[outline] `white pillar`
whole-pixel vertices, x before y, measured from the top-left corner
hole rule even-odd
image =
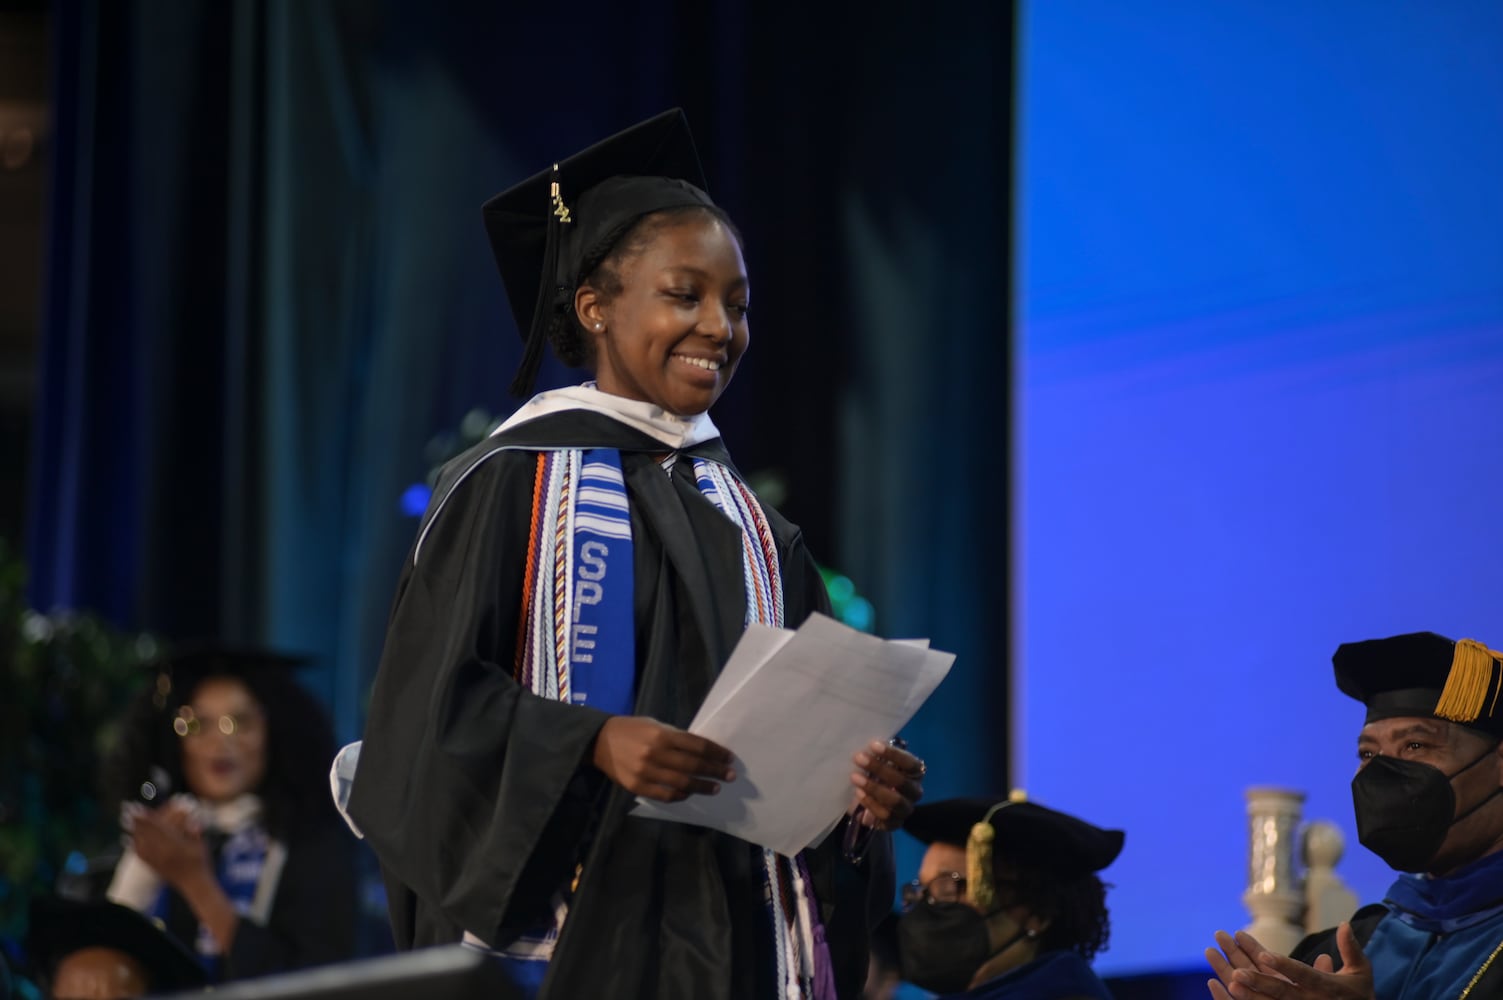
[[[1249,878],[1243,901],[1254,921],[1244,929],[1271,951],[1286,956],[1304,936],[1303,919],[1305,900],[1301,884],[1295,873],[1296,841],[1305,795],[1301,792],[1280,788],[1254,787],[1246,791],[1249,826]]]

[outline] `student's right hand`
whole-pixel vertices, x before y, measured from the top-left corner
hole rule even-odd
[[[632,793],[648,799],[667,802],[680,801],[693,794],[716,794],[720,783],[735,780],[731,752],[713,742],[648,717],[634,716],[612,716],[597,735],[593,750],[593,763],[606,776]]]

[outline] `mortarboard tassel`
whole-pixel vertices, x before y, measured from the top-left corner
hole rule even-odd
[[[992,817],[1000,810],[1012,804],[1026,801],[1026,794],[1019,789],[1011,792],[1007,801],[994,805],[980,822],[973,825],[968,838],[966,848],[966,870],[967,890],[970,900],[984,913],[989,913],[995,906],[996,893],[993,879],[994,871],[995,828],[991,824]]]
[[[531,394],[547,339],[548,328],[552,319],[557,291],[557,267],[562,224],[572,222],[571,213],[560,196],[559,169],[556,162],[552,168],[550,199],[552,208],[547,217],[545,242],[540,283],[521,362],[509,389],[512,396],[523,397]]]
[[[993,807],[984,820],[973,825],[968,838],[966,849],[966,866],[967,892],[972,902],[984,913],[989,913],[995,904],[995,887],[992,880],[993,848],[995,832],[989,821],[997,806]]]
[[[1503,655],[1474,640],[1463,639],[1456,641],[1452,665],[1434,712],[1436,716],[1458,722],[1472,722],[1480,718],[1486,709],[1488,717],[1492,715],[1497,702],[1499,685],[1495,682],[1495,661]],[[1490,689],[1493,693],[1492,706],[1486,704]]]

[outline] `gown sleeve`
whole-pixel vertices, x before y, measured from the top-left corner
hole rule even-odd
[[[591,747],[607,713],[537,697],[513,680],[530,524],[535,457],[527,452],[505,451],[484,460],[453,488],[429,523],[401,578],[374,687],[361,755],[348,808],[380,860],[388,885],[395,942],[400,948],[453,940],[466,929],[492,945],[502,945],[544,916],[550,895],[573,875],[595,801],[607,780],[590,764]]]

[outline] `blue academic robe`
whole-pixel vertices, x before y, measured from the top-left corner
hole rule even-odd
[[[1080,997],[1095,1000],[1113,1000],[1110,992],[1084,959],[1074,951],[1061,950],[1047,953],[1024,965],[1005,973],[962,993],[949,995],[941,1000],[1075,1000]]]
[[[1391,911],[1378,922],[1365,949],[1374,970],[1376,994],[1386,1000],[1430,1000],[1459,997],[1486,964],[1503,962],[1503,857],[1503,852],[1489,855],[1444,878],[1404,875],[1391,886],[1383,903]],[[1474,987],[1472,997],[1483,996]]]

